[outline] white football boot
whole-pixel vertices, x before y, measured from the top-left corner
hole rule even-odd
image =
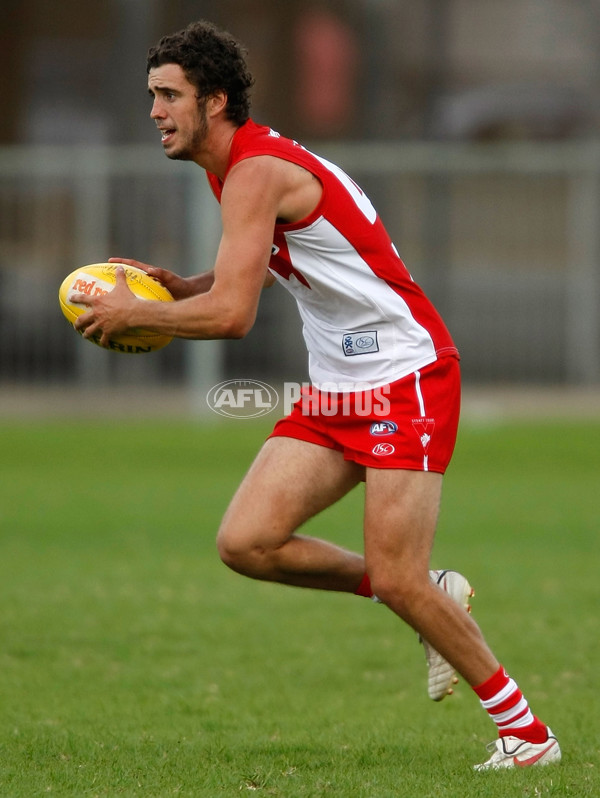
[[[424,638],[418,637],[424,648],[428,667],[428,696],[435,701],[440,701],[453,692],[452,685],[457,683],[454,669]],[[437,584],[468,612],[472,611],[468,600],[474,596],[474,590],[464,576],[454,570],[433,570],[429,572],[431,580]]]
[[[561,752],[559,744],[552,732],[548,727],[548,738],[544,743],[536,744],[528,742],[513,736],[502,737],[489,744],[487,748],[489,752],[493,752],[491,757],[486,761],[473,767],[476,771],[480,771],[510,768],[521,768],[535,766],[542,766],[554,763],[558,763],[561,759]]]

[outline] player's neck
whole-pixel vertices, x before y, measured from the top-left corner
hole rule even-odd
[[[230,159],[232,142],[238,126],[230,121],[223,118],[213,120],[201,150],[194,159],[194,162],[209,172],[213,173],[222,180],[225,176]]]

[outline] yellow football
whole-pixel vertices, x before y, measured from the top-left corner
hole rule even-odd
[[[116,271],[120,265],[124,268],[128,286],[138,298],[151,301],[174,301],[169,291],[158,281],[142,270],[128,265],[115,263],[99,263],[82,267],[74,271],[65,278],[59,289],[59,302],[63,315],[72,325],[77,318],[87,310],[86,305],[70,302],[70,296],[79,292],[91,296],[105,294],[113,290],[116,283]],[[165,346],[172,341],[173,337],[141,328],[136,328],[115,336],[110,339],[108,348],[114,351],[133,354],[153,352]],[[99,336],[87,339],[99,346]]]

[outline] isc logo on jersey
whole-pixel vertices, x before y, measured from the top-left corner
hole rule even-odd
[[[370,434],[379,437],[393,435],[398,429],[396,422],[384,420],[382,421],[372,423],[370,427]]]

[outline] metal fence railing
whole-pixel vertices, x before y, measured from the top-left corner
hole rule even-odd
[[[465,381],[494,383],[599,384],[600,378],[600,141],[553,144],[451,145],[416,143],[339,144],[319,147],[319,153],[341,165],[370,194],[413,276],[437,303],[461,350]],[[256,326],[245,340],[232,342],[176,342],[155,355],[134,358],[106,353],[75,336],[57,309],[57,289],[63,277],[79,265],[102,261],[112,255],[131,257],[186,273],[211,267],[220,229],[218,207],[209,193],[202,170],[192,165],[168,161],[155,146],[128,146],[113,148],[16,147],[0,150],[0,383],[147,384],[209,386],[224,378],[304,379],[305,357],[293,302],[279,287],[265,292]]]

